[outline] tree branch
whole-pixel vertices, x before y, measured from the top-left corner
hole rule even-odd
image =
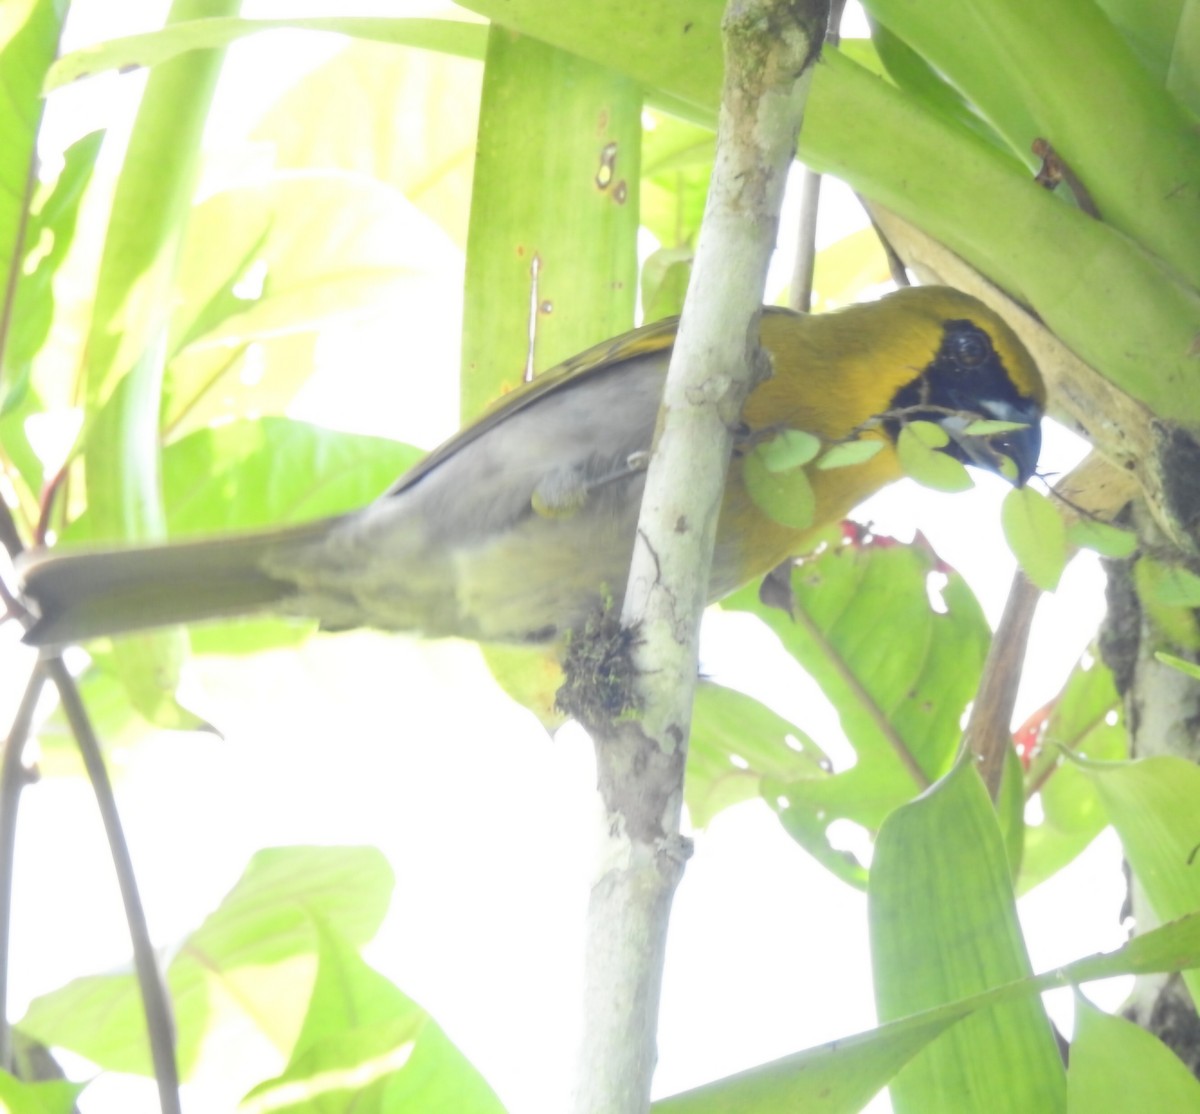
[[[723,22],[726,66],[715,164],[691,282],[667,380],[621,620],[638,638],[632,648],[635,713],[586,723],[595,740],[600,790],[606,811],[604,867],[591,895],[588,913],[583,1045],[572,1109],[577,1114],[638,1114],[648,1108],[669,909],[690,846],[680,835],[684,768],[697,663],[699,619],[707,599],[713,544],[735,427],[750,388],[770,370],[758,343],[758,318],[786,177],[794,153],[811,64],[827,28],[828,0],[730,0]]]

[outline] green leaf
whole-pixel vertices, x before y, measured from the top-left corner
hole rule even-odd
[[[653,1104],[654,1114],[727,1114],[731,1111],[751,1111],[755,1114],[857,1114],[915,1053],[957,1021],[987,1007],[1026,1002],[1033,993],[1123,974],[1146,974],[1180,970],[1200,963],[1200,915],[1194,915],[1138,936],[1116,952],[1090,957],[1032,978],[1026,978],[883,1025],[874,1030],[844,1038],[769,1063]],[[1029,1109],[1041,1112],[1047,1108],[1039,1103]],[[970,1060],[979,1059],[975,1048]]]
[[[909,423],[901,429],[897,442],[897,453],[905,473],[925,486],[938,490],[952,493],[970,489],[974,484],[962,463],[937,450],[949,443],[949,437],[941,427],[929,422],[919,421]]]
[[[1081,518],[1072,522],[1067,528],[1067,540],[1070,545],[1089,548],[1106,557],[1114,559],[1122,559],[1130,556],[1138,549],[1138,539],[1136,533],[1088,518]]]
[[[1149,589],[1148,598],[1155,603],[1168,607],[1191,608],[1200,608],[1200,576],[1181,566],[1164,564],[1150,559],[1146,559],[1138,565],[1156,566],[1158,575],[1147,585]]]
[[[1028,428],[1028,423],[983,419],[977,419],[969,423],[962,431],[963,436],[987,437],[997,434]]]
[[[386,21],[408,29],[427,23],[471,40],[473,53],[468,57],[395,47],[382,42],[354,41],[286,92],[251,132],[251,141],[269,144],[279,170],[342,170],[392,187],[447,234],[457,249],[465,248],[478,124],[482,69],[475,61],[483,57],[488,29],[482,25],[417,20]]]
[[[1195,679],[1200,680],[1200,666],[1195,663],[1168,653],[1160,651],[1156,651],[1154,656],[1158,661]]]
[[[817,252],[815,260],[813,312],[825,312],[855,302],[864,290],[887,282],[890,278],[887,259],[875,230],[868,227],[849,234]]]
[[[700,126],[659,112],[651,112],[642,139],[642,170],[641,221],[666,250],[694,250],[705,206],[715,153],[715,135],[711,127]]]
[[[1040,748],[1031,760],[1025,781],[1029,791],[1039,789],[1042,815],[1040,822],[1027,824],[1018,888],[1022,893],[1045,880],[1075,858],[1108,824],[1108,817],[1093,782],[1075,763],[1064,761],[1064,752],[1101,761],[1116,761],[1128,758],[1129,740],[1122,714],[1123,704],[1109,668],[1089,655],[1071,674],[1059,695],[1054,699],[1041,735]]]
[[[803,730],[746,694],[703,680],[696,689],[686,771],[685,798],[691,822],[697,829],[707,826],[719,811],[741,801],[760,797],[764,780],[791,781],[806,777],[827,777],[829,768],[828,758]]]
[[[770,442],[757,444],[742,460],[744,485],[755,505],[774,521],[797,530],[805,529],[813,525],[816,511],[816,497],[803,466],[787,471],[774,471],[768,465],[763,453]]]
[[[632,327],[636,297],[641,88],[622,74],[493,25],[485,65],[467,255],[462,362],[463,416],[471,419],[500,394],[520,383],[526,370],[540,371]]]
[[[918,800],[895,811],[884,824],[877,841],[868,893],[877,1004],[881,1019],[892,1020],[1029,976],[1029,962],[1016,914],[1006,853],[990,800],[971,762],[960,762],[951,774]],[[989,1114],[1064,1111],[1065,1080],[1052,1029],[1039,1001],[1025,1001],[992,1008],[966,1019],[914,1059],[891,1083],[891,1099],[897,1113]]]
[[[762,793],[792,836],[844,880],[861,886],[866,880],[863,866],[829,843],[827,829],[837,818],[849,819],[872,832],[896,808],[949,769],[961,738],[960,720],[968,701],[974,696],[990,638],[990,629],[971,590],[957,573],[946,571],[944,586],[930,577],[938,571],[937,557],[925,546],[836,545],[797,566],[791,573],[792,614],[761,602],[757,586],[746,587],[723,602],[725,608],[750,611],[766,622],[834,704],[856,756],[854,766],[839,773],[788,780],[764,779]],[[939,587],[942,607],[935,611],[929,595]]]
[[[1157,916],[1165,922],[1200,909],[1200,875],[1193,862],[1197,840],[1195,819],[1200,810],[1200,770],[1193,763],[1170,755],[1122,763],[1104,763],[1075,759],[1096,787],[1109,818],[1119,835],[1128,861]],[[1194,971],[1183,976],[1194,1001],[1200,1000],[1200,979]]]
[[[86,1087],[88,1083],[75,1083],[64,1080],[41,1082],[26,1082],[18,1080],[5,1071],[0,1071],[0,1107],[8,1114],[72,1114],[76,1109],[76,1100]]]
[[[44,104],[40,95],[40,84],[56,53],[65,5],[54,0],[19,0],[6,6],[0,25],[0,92],[6,109],[0,116],[0,280],[0,310],[0,321],[9,329],[10,301],[22,263],[35,244],[28,234],[28,224],[36,181],[36,142]],[[7,380],[8,336],[0,334],[1,386]]]
[[[873,458],[884,446],[884,441],[873,439],[860,439],[831,446],[817,459],[817,467],[822,470],[828,470],[854,466]]]
[[[173,1000],[181,1074],[190,1073],[206,1035],[235,1018],[240,1026],[251,1026],[285,1053],[293,1046],[315,976],[319,922],[328,925],[357,945],[374,936],[386,910],[393,884],[392,870],[376,848],[293,847],[261,850],[215,912],[181,944],[166,973]],[[34,1000],[18,1027],[47,1045],[72,1049],[107,1070],[152,1074],[140,996],[133,974],[83,977]]]
[[[277,1114],[384,1114],[407,1110],[459,1112],[463,1114],[503,1114],[504,1108],[493,1091],[426,1012],[362,960],[356,948],[339,933],[317,921],[318,967],[311,998],[291,1059],[282,1074],[255,1087],[242,1102],[241,1110]]]
[[[806,464],[815,458],[820,451],[821,440],[812,434],[799,430],[785,429],[756,445],[756,450],[768,471],[776,474],[791,471]]]
[[[300,19],[252,20],[229,17],[188,19],[156,31],[108,40],[73,51],[55,62],[46,80],[46,92],[101,72],[159,65],[186,52],[224,47],[246,36],[272,30],[301,30],[340,34],[387,43],[418,47],[479,59],[483,58],[486,29],[476,24],[449,20],[357,17],[335,17]]]
[[[1026,486],[1008,491],[1002,506],[1002,521],[1006,540],[1025,574],[1036,587],[1048,592],[1056,589],[1068,558],[1066,528],[1061,515],[1048,498]]]
[[[9,332],[6,339],[0,339],[7,369],[0,383],[0,413],[6,413],[21,400],[28,383],[30,364],[50,334],[55,302],[52,282],[73,240],[80,202],[93,170],[104,132],[94,132],[73,143],[64,153],[64,165],[54,185],[29,215],[24,240],[26,252],[16,286]]]
[[[1078,991],[1075,996],[1075,1027],[1068,1071],[1067,1114],[1098,1114],[1140,1111],[1173,1111],[1200,1110],[1200,1084],[1175,1054],[1153,1035],[1134,1023],[1097,1010]]]

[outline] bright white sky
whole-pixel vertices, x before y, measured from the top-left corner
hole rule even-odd
[[[236,879],[254,848],[291,843],[372,843],[386,850],[399,878],[393,909],[368,958],[434,1014],[516,1114],[555,1114],[562,1109],[575,1042],[581,936],[597,817],[590,743],[571,728],[551,739],[485,680],[474,646],[356,634],[318,639],[302,650],[237,661],[200,660],[191,679],[197,705],[227,736],[167,737],[141,748],[129,768],[118,771],[120,800],[154,936],[166,949],[197,925]],[[657,1094],[666,1094],[874,1024],[863,896],[834,879],[786,837],[764,804],[729,809],[701,834],[676,901],[663,1001]],[[14,1017],[31,997],[73,977],[125,965],[129,948],[105,846],[86,785],[49,779],[26,792],[22,803],[12,985]],[[916,524],[966,577],[996,621],[1013,568],[998,527],[1003,482],[982,476],[976,493],[950,497],[899,484],[862,512],[883,532],[909,538]],[[408,383],[391,380],[395,398],[371,367],[376,333],[334,329],[321,345],[326,368],[293,409],[296,416],[432,445],[453,428],[455,400],[435,398],[415,418]],[[1036,891],[1020,904],[1036,969],[1122,944],[1120,848],[1108,832],[1048,892]],[[1095,560],[1077,559],[1039,613],[1017,714],[1020,719],[1056,692],[1103,616],[1102,580]],[[737,618],[721,617],[705,631],[705,669],[762,696],[836,752],[840,730],[824,699],[798,670],[777,670],[756,647],[770,642]],[[340,40],[290,35],[249,41],[231,49],[209,139],[242,135],[283,84],[329,56]],[[435,383],[457,367],[458,260],[431,277],[427,298],[403,308],[407,356]],[[227,1046],[220,1071],[188,1088],[189,1111],[230,1110],[248,1086],[282,1065],[250,1038]],[[56,121],[72,137],[95,127],[138,86],[136,78],[100,78],[55,97]],[[164,3],[80,3],[68,47],[150,27]],[[88,1114],[155,1109],[148,1086],[110,1077],[92,1085],[81,1104]],[[345,5],[247,3],[246,15],[395,14],[395,2]],[[0,710],[7,716],[30,665],[8,631],[0,648]],[[857,208],[846,190],[830,188],[825,242],[858,226]],[[1080,441],[1048,431],[1044,469],[1062,471],[1082,456]],[[1110,1009],[1126,992],[1120,981],[1090,993]],[[479,699],[461,699],[462,670],[480,674]],[[1050,1000],[1058,1023],[1070,1027],[1069,995]]]

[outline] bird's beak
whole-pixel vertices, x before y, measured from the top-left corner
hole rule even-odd
[[[957,415],[941,423],[952,438],[953,455],[964,461],[1004,476],[1017,487],[1023,487],[1035,472],[1040,452],[1042,407],[1031,399],[1015,403],[1005,400],[986,400],[976,405],[982,419],[1020,424],[1019,428],[989,435],[970,435],[963,431],[970,426]]]

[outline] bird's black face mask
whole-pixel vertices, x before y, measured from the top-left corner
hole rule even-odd
[[[891,399],[890,412],[901,412],[884,423],[889,435],[895,440],[903,423],[918,420],[930,421],[944,429],[951,439],[940,451],[962,462],[993,471],[1022,487],[1034,473],[1040,453],[1042,406],[1036,401],[1018,393],[987,333],[968,319],[946,321],[940,351],[920,375]],[[971,422],[979,419],[1018,423],[1024,428],[988,435],[969,435],[964,432]]]

